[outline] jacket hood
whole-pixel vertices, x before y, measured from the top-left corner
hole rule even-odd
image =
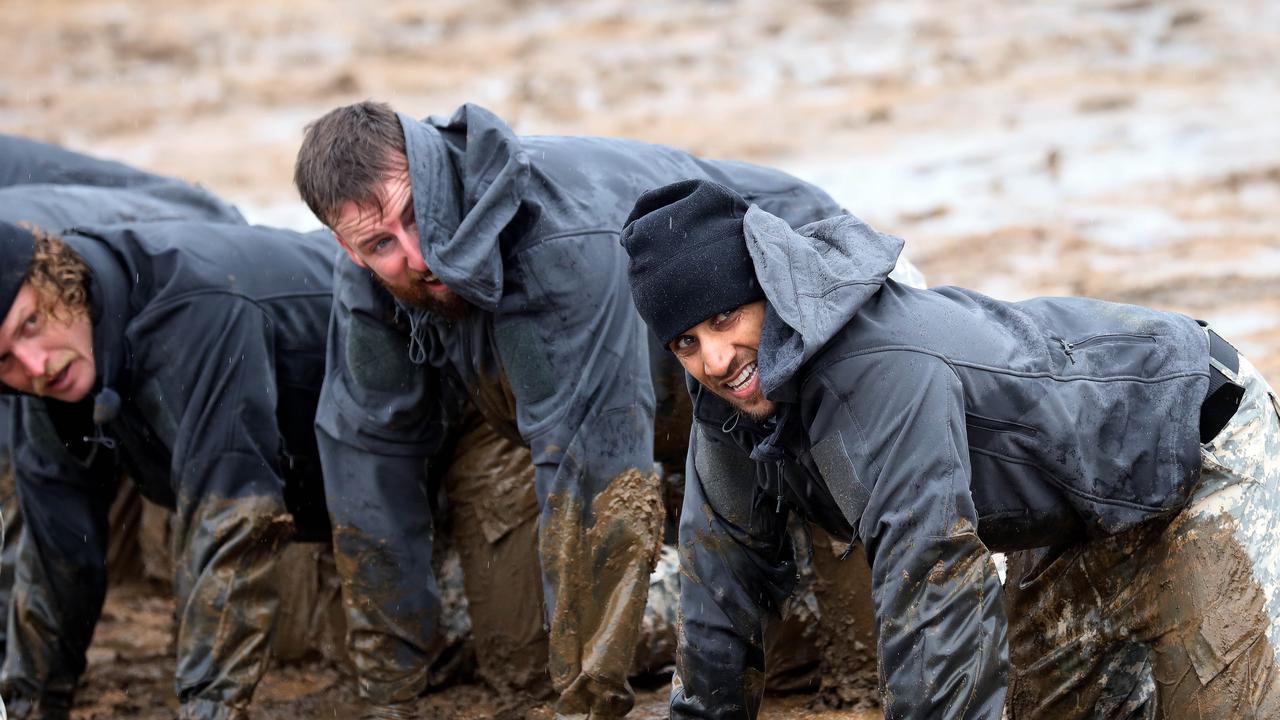
[[[421,248],[426,265],[446,286],[472,304],[490,312],[496,311],[503,289],[503,266],[500,243],[501,234],[518,212],[530,175],[530,164],[518,136],[500,119],[480,106],[468,104],[458,109],[448,121],[434,117],[420,121],[401,114]]]
[[[832,337],[852,319],[865,302],[877,292],[894,269],[904,244],[901,239],[880,233],[850,214],[817,221],[793,231],[787,222],[752,205],[744,217],[744,236],[758,279],[768,301],[758,360],[762,391],[772,400],[793,401],[796,394],[791,380],[799,368],[821,350]]]

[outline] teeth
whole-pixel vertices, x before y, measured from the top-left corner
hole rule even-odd
[[[754,374],[756,367],[756,362],[751,362],[742,368],[738,375],[726,385],[731,389],[736,391],[745,385]]]
[[[433,274],[428,274],[422,277],[422,282],[434,282],[439,279]]]

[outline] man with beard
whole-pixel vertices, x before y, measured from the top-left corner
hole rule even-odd
[[[334,110],[309,126],[296,163],[295,182],[303,199],[334,234],[352,262],[339,264],[318,430],[348,611],[349,641],[372,717],[400,717],[424,686],[432,621],[439,605],[431,575],[431,514],[423,484],[425,461],[437,472],[479,437],[528,448],[535,477],[445,489],[459,512],[454,518],[481,542],[463,553],[481,668],[498,675],[509,657],[526,668],[541,638],[540,597],[550,634],[548,667],[562,717],[614,718],[626,714],[635,700],[627,679],[651,570],[661,541],[662,509],[654,462],[655,383],[659,410],[678,420],[657,439],[682,448],[687,435],[670,358],[653,368],[647,334],[630,301],[617,235],[628,208],[645,187],[686,177],[710,177],[726,182],[795,223],[840,212],[826,193],[783,173],[742,163],[701,160],[674,149],[623,140],[585,137],[517,137],[497,116],[470,104],[447,119],[416,120],[367,101]],[[506,631],[485,632],[474,610],[508,616]],[[467,434],[453,450],[444,445],[460,428]]]
[[[872,572],[885,717],[897,718],[1089,718],[1280,717],[1280,615],[1271,600],[1280,582],[1280,401],[1251,364],[1207,326],[1183,315],[1081,298],[1038,298],[1009,304],[954,286],[917,290],[888,277],[904,243],[845,215],[796,229],[721,184],[689,180],[649,191],[636,204],[621,239],[630,257],[629,279],[639,313],[691,376],[695,423],[680,531],[682,624],[672,720],[756,717],[763,670],[762,627],[791,589],[795,572],[784,525],[792,509],[865,550]],[[1003,592],[991,551],[1034,550],[1019,556]]]
[[[67,718],[106,590],[107,513],[123,469],[146,497],[173,510],[177,634],[176,686],[182,719],[245,718],[250,697],[266,666],[278,607],[276,553],[287,540],[325,540],[328,527],[313,428],[331,295],[332,261],[314,236],[231,223],[165,221],[82,227],[59,236],[0,222],[0,386],[19,395],[13,405],[14,466],[25,529],[20,541],[4,681],[14,717]]]

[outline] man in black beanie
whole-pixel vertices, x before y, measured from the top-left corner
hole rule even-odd
[[[1086,299],[1045,298],[1007,304],[961,288],[915,289],[888,278],[903,243],[845,215],[795,229],[716,183],[695,179],[650,191],[639,199],[622,234],[639,313],[688,372],[695,419],[680,530],[682,627],[672,718],[754,718],[759,706],[763,630],[794,582],[791,551],[783,528],[792,509],[852,543],[862,541],[871,566],[885,716],[896,718],[1002,718],[1008,693],[1010,718],[1280,717],[1279,612],[1267,599],[1280,587],[1280,404],[1257,370],[1216,334],[1186,316]],[[1018,551],[1005,590],[1009,622],[991,552]]]

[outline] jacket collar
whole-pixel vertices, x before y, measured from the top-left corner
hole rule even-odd
[[[127,382],[130,354],[125,337],[125,330],[132,316],[129,300],[130,285],[124,267],[104,241],[82,235],[68,234],[63,240],[80,255],[89,267],[91,275],[89,286],[94,358],[97,377],[94,387],[100,401],[104,391],[118,392]]]

